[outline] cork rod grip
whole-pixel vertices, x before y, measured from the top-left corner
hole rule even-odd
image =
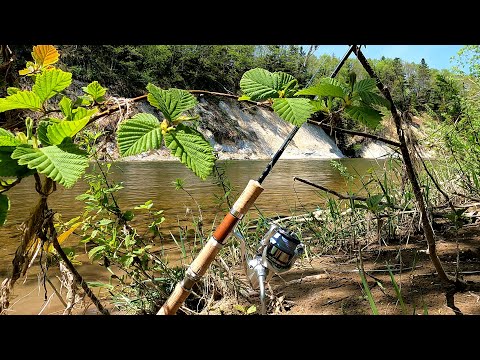
[[[210,265],[222,247],[214,238],[210,238],[210,239],[191,264],[190,267],[192,271],[200,277],[203,276],[208,269]]]
[[[246,187],[240,196],[237,200],[232,207],[232,211],[233,210],[243,215],[247,214],[246,213],[264,189],[259,182],[254,180],[250,180]]]
[[[175,315],[178,310],[184,302],[189,295],[189,291],[185,290],[182,285],[182,282],[179,282],[176,286],[173,292],[172,292],[167,300],[163,305],[161,309],[157,313],[157,315]]]

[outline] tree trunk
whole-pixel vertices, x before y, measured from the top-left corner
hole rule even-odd
[[[421,214],[421,219],[424,233],[428,246],[428,253],[433,264],[441,280],[446,283],[450,283],[455,282],[445,272],[437,253],[435,239],[433,229],[429,219],[424,199],[412,161],[408,148],[402,124],[401,117],[396,108],[388,88],[384,86],[364,56],[359,47],[356,47],[354,52],[360,62],[370,76],[376,80],[376,85],[386,99],[389,101],[391,113],[395,124],[400,144],[400,149],[408,177],[412,187],[419,210]]]

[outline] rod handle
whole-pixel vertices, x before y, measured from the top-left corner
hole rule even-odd
[[[183,282],[179,282],[176,286],[174,290],[158,312],[157,311],[157,315],[175,315],[178,310],[184,302],[190,293],[191,292],[183,288]]]
[[[202,277],[208,269],[210,265],[222,247],[222,245],[215,238],[211,237],[197,256],[190,265],[190,269],[199,277]]]
[[[258,181],[254,180],[250,180],[245,188],[242,193],[232,207],[233,213],[238,213],[242,215],[245,215],[249,209],[263,191],[264,189]]]

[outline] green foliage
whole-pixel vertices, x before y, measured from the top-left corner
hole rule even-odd
[[[58,69],[51,69],[51,70],[42,72],[42,73],[36,76],[35,83],[31,90],[38,95],[41,103],[42,103],[56,95],[65,89],[71,84],[72,78],[72,74]]]
[[[365,276],[363,269],[359,269],[359,273],[361,278],[363,288],[370,305],[372,312],[373,315],[377,315],[379,314],[376,305],[375,301],[371,293],[371,291]]]
[[[308,99],[302,98],[279,98],[273,100],[273,108],[276,113],[284,120],[293,124],[299,127],[306,122],[313,112],[313,107]]]
[[[202,134],[193,128],[182,123],[196,118],[183,115],[185,111],[192,109],[197,103],[195,97],[185,90],[175,89],[164,90],[152,84],[148,84],[149,93],[147,97],[150,104],[160,110],[165,118],[161,124],[155,116],[150,114],[140,113],[131,118],[124,121],[120,124],[118,132],[118,146],[122,156],[133,155],[162,147],[162,139],[173,155],[177,157],[203,181],[211,174],[215,160],[213,149],[209,142],[205,140]]]
[[[162,133],[160,123],[156,117],[150,114],[140,113],[127,120],[120,123],[117,140],[121,156],[127,156],[134,155],[151,150],[160,148],[162,141]]]
[[[285,90],[290,90],[292,84],[297,80],[292,76],[282,72],[271,72],[267,70],[259,68],[255,68],[245,72],[240,81],[241,90],[253,101],[262,101],[271,98],[275,98],[284,97],[285,93]]]
[[[389,105],[388,101],[381,96],[375,93],[375,79],[367,78],[356,82],[356,77],[353,72],[349,78],[349,83],[342,83],[338,79],[326,78],[321,79],[317,84],[311,87],[298,91],[295,95],[315,96],[314,105],[315,110],[323,112],[326,116],[342,111],[351,118],[373,129],[377,127],[382,120],[382,116],[381,112],[373,107],[374,105],[388,107]]]
[[[48,138],[48,143],[51,145],[58,145],[62,143],[66,138],[72,138],[80,131],[85,127],[90,119],[90,115],[79,120],[66,121],[62,121],[57,123],[46,125],[46,138]],[[43,137],[45,141],[45,137],[43,136]]]
[[[161,89],[152,84],[147,84],[147,90],[149,91],[148,98],[149,103],[160,110],[166,119],[170,121],[174,121],[184,112],[193,108],[197,103],[196,98],[188,92],[188,91],[174,88],[166,90]]]
[[[29,169],[34,169],[68,188],[73,186],[83,173],[88,166],[88,160],[87,153],[79,148],[68,139],[65,139],[61,144],[39,148],[33,148],[27,145],[21,145],[16,148],[12,154],[12,159],[18,160],[18,165],[27,165]]]
[[[389,264],[387,262],[387,267],[390,277],[391,281],[395,291],[397,298],[399,301],[403,315],[407,315],[407,310],[403,300],[403,295],[402,297],[401,291],[390,268]]]
[[[10,95],[5,98],[0,99],[0,112],[4,112],[9,110],[18,109],[23,109],[40,110],[41,106],[41,100],[38,95],[34,92],[30,91],[19,91],[14,94]]]
[[[172,154],[179,158],[179,159],[199,177],[204,181],[211,173],[214,165],[215,159],[211,146],[204,138],[203,135],[194,129],[179,123],[176,129],[169,132],[165,135],[165,145],[171,150]]]
[[[244,306],[239,304],[236,304],[232,307],[234,307],[234,309],[240,312],[245,315],[255,314],[257,310],[255,305],[252,305],[248,307],[248,308]]]
[[[98,81],[94,81],[91,83],[86,87],[82,87],[82,89],[90,98],[92,102],[97,103],[101,103],[105,101],[104,97],[108,89],[101,86]]]
[[[314,111],[314,107],[307,98],[294,98],[295,93],[297,93],[298,85],[298,81],[291,75],[281,72],[274,72],[272,73],[267,70],[259,68],[255,68],[245,72],[240,81],[240,87],[245,94],[238,99],[243,100],[261,101],[268,100],[272,101],[273,109],[282,119],[295,125],[300,126],[305,123]]]

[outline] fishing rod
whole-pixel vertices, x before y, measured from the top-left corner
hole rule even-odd
[[[204,275],[229,236],[232,232],[237,224],[248,211],[253,204],[264,189],[261,185],[300,128],[299,126],[295,126],[291,131],[281,146],[274,155],[258,179],[256,180],[251,179],[241,194],[207,242],[203,248],[187,269],[183,280],[179,282],[161,308],[156,315],[174,315],[182,305],[191,292],[194,285]],[[270,242],[264,246],[269,245],[268,249],[272,255],[271,259],[277,263],[273,268],[277,270],[286,269],[293,264],[294,257],[298,255],[298,251],[288,251],[289,244],[299,245],[299,241],[293,237],[291,233],[277,227],[271,227],[267,236],[263,238]],[[330,76],[332,79],[336,76],[350,55],[356,47],[356,45],[351,45]],[[286,247],[281,245],[275,238],[283,240]],[[262,281],[265,274],[261,274]]]

